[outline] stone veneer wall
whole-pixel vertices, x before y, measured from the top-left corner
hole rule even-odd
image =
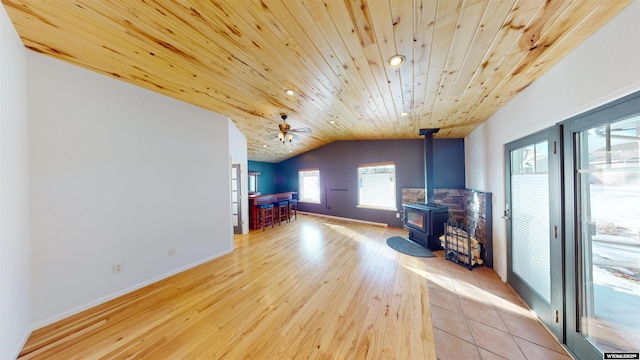
[[[479,242],[483,244],[483,252],[482,257],[486,266],[491,267],[493,258],[492,249],[491,204],[492,204],[491,193],[483,192],[467,189],[435,189],[434,194],[434,200],[436,204],[440,204],[448,206],[449,210],[449,221],[460,224],[466,227],[470,230],[470,235],[476,238]],[[402,204],[408,204],[425,201],[425,189],[421,188],[402,188]]]

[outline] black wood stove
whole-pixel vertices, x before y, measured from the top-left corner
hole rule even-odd
[[[447,206],[443,205],[435,204],[434,199],[433,168],[433,134],[437,133],[440,129],[420,129],[420,135],[425,135],[424,150],[425,154],[424,158],[425,164],[425,203],[403,204],[404,212],[403,224],[409,231],[409,239],[426,247],[432,250],[439,250],[443,249],[438,238],[444,234],[444,224],[447,222],[449,215]]]

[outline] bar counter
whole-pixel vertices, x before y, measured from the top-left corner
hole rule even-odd
[[[250,229],[255,230],[260,228],[258,218],[258,212],[256,206],[257,205],[274,203],[278,201],[287,200],[291,200],[297,196],[297,192],[282,192],[282,193],[259,195],[249,195],[249,204],[250,210],[249,214],[250,220]]]

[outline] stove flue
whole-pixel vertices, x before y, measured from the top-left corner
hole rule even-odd
[[[433,135],[439,132],[440,128],[426,128],[424,129],[420,129],[419,135],[424,136],[424,160],[425,182],[425,202],[428,204],[434,204],[434,192],[433,169]]]

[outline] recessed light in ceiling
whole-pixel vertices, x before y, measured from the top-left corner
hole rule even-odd
[[[330,120],[329,122],[330,124],[334,124],[337,123],[333,120]]]
[[[295,91],[290,89],[286,89],[285,91],[284,89],[285,94],[290,96],[294,96],[295,95]]]
[[[267,148],[267,145],[266,144],[261,147],[266,148]]]
[[[405,56],[396,54],[398,55],[391,56],[387,61],[387,65],[392,68],[397,68],[401,66],[404,62],[405,60]]]
[[[407,112],[403,112],[399,114],[401,115],[400,116],[404,117],[408,116],[408,113]]]
[[[292,153],[292,150],[290,150],[287,152]]]

